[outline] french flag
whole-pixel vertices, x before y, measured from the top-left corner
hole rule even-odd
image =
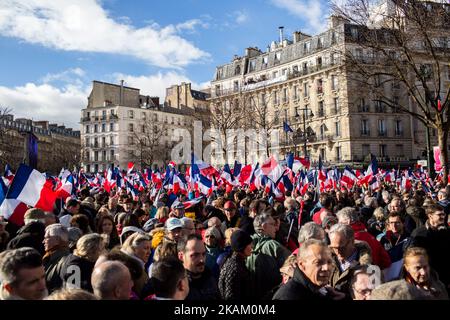
[[[225,180],[225,181],[231,185],[235,185],[238,183],[236,183],[233,175],[228,164],[225,164],[225,165],[221,174],[220,177]]]
[[[134,163],[132,162],[128,162],[127,171],[127,175],[131,174],[132,171],[133,173],[134,167]]]
[[[203,196],[199,196],[201,197],[194,198],[194,199],[183,202],[183,204],[185,208],[186,209],[187,209],[201,202],[203,198]]]
[[[217,170],[212,166],[195,157],[194,153],[192,153],[191,158],[191,166],[194,167],[194,164],[201,174],[207,177],[214,175],[220,176]]]
[[[352,188],[355,183],[357,182],[357,178],[356,176],[351,169],[347,166],[344,168],[344,172],[342,178],[341,176],[341,181],[345,183],[347,186],[347,188]]]
[[[238,180],[239,180],[240,174],[242,168],[242,164],[240,163],[239,163],[236,159],[233,167],[233,171],[232,172],[234,177]]]
[[[180,174],[175,174],[174,176],[173,174],[172,189],[175,194],[177,194],[180,192],[184,194],[187,194],[187,183],[183,176]]]
[[[42,173],[26,165],[21,164],[11,184],[7,193],[6,198],[12,199],[16,199],[30,206],[42,209],[44,211],[52,211],[56,198],[56,194],[52,189],[52,182],[46,179]]]
[[[284,171],[273,156],[273,154],[261,167],[262,173],[268,177],[270,179],[275,182],[279,180],[283,175]]]
[[[213,185],[212,186],[212,181],[206,177],[200,174],[199,176],[199,180],[197,183],[197,187],[200,192],[205,195],[209,195],[212,193],[212,189]]]
[[[8,187],[11,183],[14,177],[14,174],[13,174],[9,165],[10,164],[6,164],[5,167],[4,177],[3,175],[4,179],[5,177],[4,181],[6,186]]]
[[[56,197],[59,198],[65,199],[69,197],[74,194],[75,194],[74,181],[73,175],[70,174],[69,176],[65,178],[61,186],[57,189],[56,193]]]
[[[253,181],[255,177],[255,172],[258,168],[259,164],[258,163],[255,165],[247,165],[243,167],[242,168],[240,172],[239,179],[241,186],[246,185],[250,185]]]

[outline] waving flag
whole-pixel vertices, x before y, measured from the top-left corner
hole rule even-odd
[[[56,193],[56,197],[59,198],[65,199],[76,193],[75,192],[74,179],[72,174],[69,175],[69,176],[64,179],[61,186],[57,189]]]
[[[292,129],[286,121],[284,121],[283,124],[283,130],[286,132],[293,132],[293,131]]]
[[[233,185],[237,185],[237,180],[236,182],[228,164],[225,164],[225,165],[221,174],[220,177],[226,181],[229,184],[233,186]]]
[[[194,154],[192,153],[191,157],[191,161],[192,161],[191,165],[193,168],[195,163],[195,171],[198,169],[201,174],[207,177],[209,177],[213,175],[215,175],[219,176],[219,172],[212,166],[211,165],[206,163],[201,160],[196,158]]]
[[[239,180],[240,172],[241,172],[242,164],[240,164],[236,159],[235,161],[232,172],[234,177],[238,180]]]
[[[10,164],[6,164],[5,167],[4,178],[5,185],[8,187],[12,181],[14,177],[14,174],[13,174],[9,165]]]
[[[284,172],[284,171],[273,156],[273,154],[261,167],[262,173],[265,175],[274,182],[277,182],[282,176]]]
[[[347,166],[345,166],[343,176],[342,174],[341,181],[345,183],[348,188],[352,188],[355,183],[357,182],[357,178],[356,176],[351,169]]]
[[[183,204],[185,208],[186,209],[187,209],[201,202],[204,197],[202,196],[195,198],[194,199],[183,202]]]
[[[52,211],[54,203],[56,199],[56,194],[52,189],[52,183],[45,178],[43,174],[32,168],[23,164],[21,164],[12,182],[7,194],[6,198],[12,199],[16,199],[30,206],[39,208],[45,211]]]
[[[212,181],[206,177],[200,174],[199,176],[199,180],[197,184],[198,189],[202,194],[206,195],[210,195],[212,191]]]

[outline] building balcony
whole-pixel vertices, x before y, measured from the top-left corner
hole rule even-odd
[[[363,136],[370,136],[370,130],[360,130],[360,135]]]
[[[360,112],[370,112],[370,106],[366,105],[358,105],[357,109],[359,113]]]
[[[378,136],[381,137],[386,137],[387,136],[387,132],[385,131],[378,131]]]

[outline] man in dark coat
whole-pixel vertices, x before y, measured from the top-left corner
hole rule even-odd
[[[216,300],[220,299],[220,294],[218,288],[217,281],[210,271],[205,267],[206,255],[206,249],[200,235],[192,234],[186,238],[181,239],[178,243],[178,258],[182,261],[187,273],[189,282],[189,293],[185,300]]]
[[[449,292],[450,288],[450,258],[449,254],[450,250],[450,228],[445,223],[446,216],[443,207],[437,204],[434,204],[427,207],[426,211],[428,218],[425,225],[414,230],[411,236],[411,247],[422,247],[428,252],[430,266],[438,273],[440,279],[444,284]]]
[[[344,296],[327,286],[333,269],[333,263],[330,250],[324,242],[314,239],[309,239],[303,243],[299,250],[297,258],[297,265],[294,271],[293,277],[284,285],[280,287],[273,297],[273,300],[325,300],[338,299]]]
[[[45,252],[43,243],[45,231],[45,227],[43,223],[38,221],[33,221],[20,228],[15,238],[10,240],[7,247],[9,249],[16,249],[24,247],[31,247],[35,249],[43,256]]]

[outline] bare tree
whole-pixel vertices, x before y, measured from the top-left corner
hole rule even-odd
[[[440,149],[444,183],[447,184],[448,174],[448,159],[447,140],[450,127],[449,114],[449,99],[450,87],[445,84],[444,78],[449,66],[450,58],[448,41],[450,34],[450,5],[416,0],[389,0],[382,6],[378,6],[379,1],[371,0],[350,0],[332,4],[334,14],[343,18],[349,22],[345,30],[346,45],[343,53],[346,70],[350,78],[359,82],[361,87],[370,88],[374,96],[373,100],[381,106],[386,106],[399,112],[406,113],[423,123],[428,133],[428,128],[436,129]],[[389,84],[403,94],[404,98],[393,95],[391,91],[385,89],[385,84]],[[430,147],[428,146],[429,159],[430,160]],[[434,170],[428,162],[430,171]]]
[[[5,107],[0,107],[0,167],[3,168],[7,164],[14,166],[18,165],[22,159],[23,155],[23,141],[21,136],[17,134],[14,138],[14,133],[12,129],[10,129],[6,123],[6,121],[10,120],[10,117],[12,109]]]
[[[133,157],[137,159],[140,163],[141,168],[150,167],[153,165],[156,160],[161,160],[164,162],[166,160],[166,147],[164,144],[164,137],[167,133],[168,127],[161,122],[157,123],[146,118],[141,124],[140,127],[135,129],[133,133],[133,136],[136,146],[133,152]]]

